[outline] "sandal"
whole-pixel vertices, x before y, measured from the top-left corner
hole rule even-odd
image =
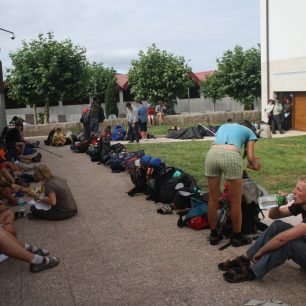
[[[228,260],[224,262],[222,262],[218,264],[218,268],[223,271],[229,271],[231,269],[236,268],[240,268],[241,266],[249,263],[249,261],[242,256],[238,256],[233,260]]]
[[[250,244],[252,243],[252,239],[251,238],[246,236],[242,236],[241,238],[232,238],[232,246],[234,247],[238,247]]]
[[[237,283],[247,281],[251,281],[256,279],[256,277],[254,273],[249,266],[245,265],[243,265],[240,271],[235,270],[231,270],[224,273],[223,276],[226,281],[232,283]]]

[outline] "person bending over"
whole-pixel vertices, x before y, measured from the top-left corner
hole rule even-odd
[[[31,207],[31,211],[34,216],[42,219],[55,221],[67,219],[73,217],[77,212],[77,205],[70,189],[65,179],[53,175],[51,171],[47,166],[48,165],[40,164],[36,169],[34,174],[38,180],[40,180],[44,189],[44,195],[35,194],[34,197],[35,200],[39,200],[51,206],[49,210],[42,210],[38,209],[34,206]]]
[[[205,163],[205,174],[208,179],[209,198],[208,213],[208,219],[211,230],[209,239],[211,245],[215,245],[223,239],[222,234],[217,231],[217,205],[219,200],[221,176],[223,174],[228,187],[228,195],[231,208],[231,218],[233,229],[232,245],[237,247],[252,242],[247,237],[243,236],[241,231],[242,221],[241,201],[242,199],[242,185],[243,163],[240,153],[240,149],[244,144],[244,157],[248,157],[249,167],[255,170],[259,170],[259,166],[254,154],[254,148],[257,138],[252,129],[252,124],[246,120],[238,124],[234,123],[225,124],[220,127],[217,132],[215,141],[206,156]]]
[[[219,269],[226,272],[223,275],[225,280],[233,283],[251,280],[260,279],[273,269],[283,264],[287,260],[291,259],[306,271],[306,181],[306,175],[300,177],[293,191],[294,197],[293,203],[278,207],[271,208],[269,211],[269,217],[273,219],[284,218],[284,217],[302,215],[302,223],[293,226],[280,220],[274,221],[259,237],[251,247],[247,250],[245,254],[233,260],[229,260],[218,265]]]

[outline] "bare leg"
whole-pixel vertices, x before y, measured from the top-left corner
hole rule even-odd
[[[15,180],[8,170],[7,168],[2,168],[1,171],[1,173],[6,180],[11,183],[15,183]]]
[[[34,254],[27,251],[20,244],[16,242],[16,238],[9,233],[0,228],[0,252],[10,257],[24,261],[29,263],[33,260],[34,256]]]
[[[217,225],[217,205],[219,200],[220,192],[220,184],[221,178],[219,177],[208,177],[209,200],[208,207],[208,220],[211,230],[215,230]]]
[[[8,232],[15,236],[16,236],[16,230],[13,225],[14,220],[15,216],[13,211],[12,210],[7,208],[8,209],[3,210],[0,214],[0,223],[3,224],[3,229]]]
[[[231,219],[233,227],[233,232],[236,233],[241,233],[242,217],[241,207],[242,189],[242,179],[237,179],[235,180],[227,180],[228,186],[228,192],[229,200],[231,207]]]

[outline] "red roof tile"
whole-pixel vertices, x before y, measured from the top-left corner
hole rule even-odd
[[[198,78],[201,81],[206,80],[208,76],[212,75],[215,71],[216,70],[211,70],[209,71],[204,71],[195,73],[195,74]]]
[[[212,71],[204,71],[195,73],[191,72],[190,71],[188,75],[198,86],[200,86],[200,82],[204,80],[209,76],[215,72],[215,70],[210,70]],[[117,81],[116,82],[118,86],[121,90],[127,90],[129,86],[128,79],[128,74],[117,74],[116,77]]]
[[[128,89],[129,86],[128,81],[128,74],[117,74],[116,77],[117,81],[117,85],[118,85],[120,89],[124,90]]]

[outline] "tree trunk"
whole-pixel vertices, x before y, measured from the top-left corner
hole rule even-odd
[[[49,115],[50,117],[49,108],[49,98],[46,98],[46,99],[44,107],[44,123],[47,124],[49,123]]]

